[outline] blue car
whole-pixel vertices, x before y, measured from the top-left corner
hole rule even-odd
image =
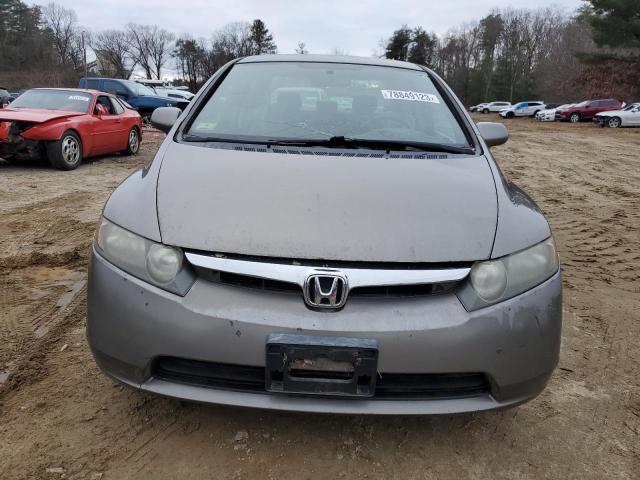
[[[141,116],[143,121],[143,125],[150,126],[150,120],[152,112],[157,108],[171,106],[183,108],[185,104],[173,99],[158,96],[154,90],[148,87],[136,82],[128,80],[108,78],[81,78],[79,84],[79,88],[92,89],[97,90],[115,95],[122,99],[138,111]]]

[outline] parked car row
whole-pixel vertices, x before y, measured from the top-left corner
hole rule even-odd
[[[614,128],[630,126],[640,126],[640,103],[634,103],[627,105],[620,99],[610,98],[589,100],[574,104],[547,104],[541,101],[524,101],[512,105],[507,102],[497,102],[483,103],[470,107],[470,112],[491,113],[498,113],[503,118],[526,117],[533,117],[537,120],[545,122],[564,121],[575,123],[592,120],[596,124],[602,127],[609,127]]]

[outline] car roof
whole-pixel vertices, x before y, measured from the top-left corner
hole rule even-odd
[[[82,77],[81,80],[83,79],[86,80],[110,80],[125,81],[138,83],[133,80],[129,80],[125,79],[108,77]]]
[[[344,63],[365,65],[394,67],[421,71],[424,69],[418,65],[408,62],[370,57],[334,55],[298,54],[271,54],[269,55],[261,55],[245,57],[238,61],[238,63],[286,62],[332,63]]]
[[[37,88],[34,88],[29,90],[47,90],[66,91],[95,94],[104,93],[97,90],[90,89],[74,88],[68,88],[41,87]]]

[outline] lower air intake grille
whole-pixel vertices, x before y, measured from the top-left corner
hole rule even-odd
[[[238,391],[250,393],[265,393],[265,371],[263,367],[242,366],[189,360],[171,357],[160,357],[155,363],[153,374],[155,378],[167,381],[203,387]],[[480,373],[413,374],[383,373],[377,379],[375,399],[442,399],[471,397],[489,393],[489,383],[485,375]]]

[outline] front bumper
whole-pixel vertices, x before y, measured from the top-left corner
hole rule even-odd
[[[10,138],[0,139],[0,158],[15,158],[21,160],[31,160],[41,158],[44,154],[44,149],[42,143],[39,141],[25,139],[18,135],[12,135]]]
[[[316,312],[307,308],[300,296],[287,292],[273,292],[219,284],[198,279],[185,297],[173,295],[130,276],[107,262],[94,251],[90,263],[87,314],[87,336],[96,361],[104,372],[121,382],[140,389],[182,399],[223,404],[283,410],[334,413],[399,414],[432,414],[487,410],[517,405],[533,398],[543,389],[558,361],[561,325],[561,281],[559,273],[541,285],[511,300],[473,312],[467,312],[454,294],[406,298],[351,298],[340,312]],[[159,357],[171,357],[226,364],[265,367],[265,339],[272,333],[350,337],[376,339],[379,346],[378,370],[381,374],[481,372],[490,380],[490,392],[463,398],[409,399],[338,399],[236,391],[165,380],[154,377],[154,364]]]

